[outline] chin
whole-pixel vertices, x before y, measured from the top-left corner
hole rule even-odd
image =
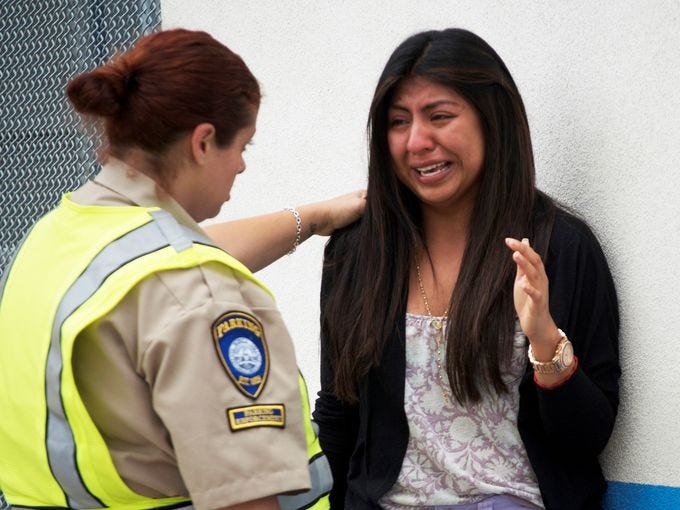
[[[195,214],[191,215],[194,220],[196,223],[200,223],[206,220],[209,220],[215,217],[219,212],[219,210],[215,211],[217,212],[211,211],[212,212],[205,211],[201,211]]]
[[[213,219],[218,216],[218,215],[220,211],[218,209],[218,211],[210,213],[211,214],[206,214],[202,221],[207,220]]]

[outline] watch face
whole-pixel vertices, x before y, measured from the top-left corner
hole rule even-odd
[[[574,360],[574,353],[572,343],[567,341],[564,346],[562,353],[561,359],[563,367],[570,367]]]

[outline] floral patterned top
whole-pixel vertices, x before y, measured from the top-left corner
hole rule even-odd
[[[406,360],[405,409],[409,427],[409,442],[399,475],[394,485],[380,500],[381,506],[388,510],[411,510],[415,507],[472,503],[492,495],[509,494],[544,508],[536,479],[517,428],[517,417],[519,405],[519,384],[526,367],[526,339],[517,320],[515,330],[514,350],[510,366],[502,370],[502,377],[509,391],[501,395],[486,393],[479,403],[460,405],[452,397],[445,369],[445,359],[437,360],[437,325],[443,325],[445,343],[446,318],[417,315],[406,313]],[[441,345],[441,357],[445,356],[445,348]]]

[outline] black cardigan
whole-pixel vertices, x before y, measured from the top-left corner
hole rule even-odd
[[[571,378],[556,389],[543,390],[534,383],[529,363],[519,389],[520,397],[518,428],[537,478],[546,510],[600,509],[606,485],[598,459],[612,432],[619,401],[618,308],[614,285],[604,256],[597,240],[585,223],[564,211],[559,211],[555,218],[545,266],[549,281],[551,314],[556,324],[568,334],[579,360],[578,368]],[[313,415],[320,428],[320,442],[331,464],[334,480],[331,502],[333,509],[379,509],[378,500],[396,481],[407,446],[409,432],[404,406],[405,358],[404,311],[386,346],[379,366],[371,370],[359,387],[359,403],[351,405],[340,401],[332,394],[333,371],[324,339],[321,340],[321,387]],[[326,258],[341,260],[338,255],[352,249],[344,232],[332,237],[326,249]],[[335,270],[325,266],[322,282],[322,314],[325,296],[333,285]]]

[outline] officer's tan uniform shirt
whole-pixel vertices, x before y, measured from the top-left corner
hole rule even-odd
[[[275,494],[309,489],[310,485],[296,363],[292,342],[273,299],[257,285],[220,264],[212,263],[188,269],[159,272],[144,280],[108,315],[85,330],[76,343],[74,359],[76,381],[87,408],[104,437],[120,474],[132,489],[150,497],[190,495],[196,508],[218,508]],[[239,390],[221,362],[211,331],[216,320],[228,312],[246,312],[261,321],[269,355],[269,375],[259,396],[254,401]],[[204,232],[171,197],[157,197],[155,182],[113,159],[98,176],[71,195],[75,202],[85,205],[125,205],[158,206],[171,213],[182,225]],[[283,404],[285,408],[285,427],[259,426],[233,430],[227,418],[228,409],[261,404]]]

